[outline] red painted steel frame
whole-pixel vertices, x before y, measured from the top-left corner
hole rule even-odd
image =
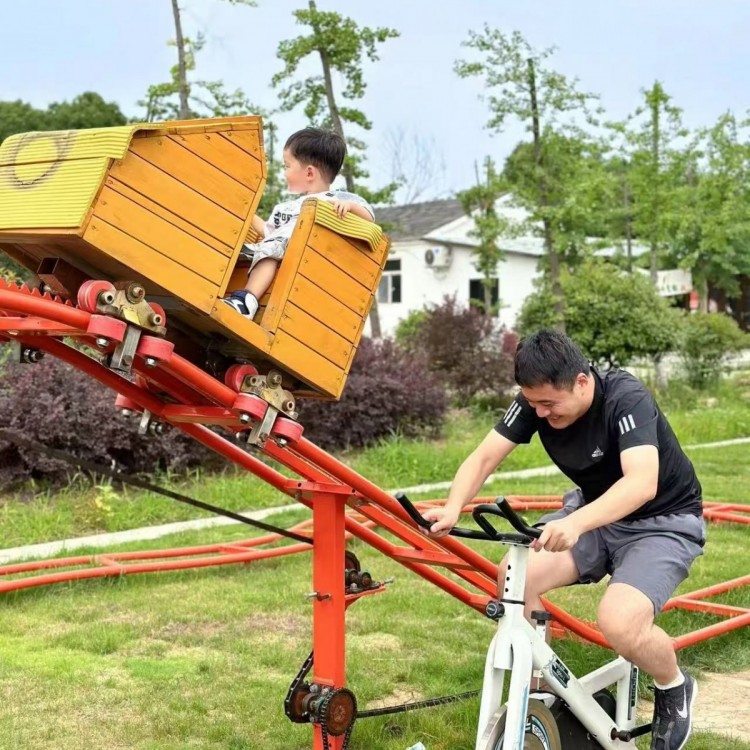
[[[261,451],[295,473],[298,479],[290,479],[203,425],[217,423],[235,432],[247,429],[235,404],[238,393],[175,354],[150,369],[137,354],[133,369],[142,379],[134,383],[56,338],[64,335],[93,343],[95,336],[88,332],[91,315],[57,299],[0,282],[0,341],[17,340],[24,346],[38,348],[64,360],[148,411],[156,418],[164,420],[313,510],[313,609],[314,681],[335,688],[345,686],[345,610],[352,597],[345,597],[342,578],[346,534],[356,536],[474,609],[482,611],[489,597],[495,596],[497,565],[454,538],[430,539],[415,529],[400,505],[387,493],[304,438],[290,444],[267,441]],[[110,554],[96,558],[101,567],[75,573],[74,577],[85,578],[121,572],[140,572],[240,562],[305,550],[310,545],[298,544],[270,550],[247,549],[273,540],[266,536],[258,540],[227,545],[210,545],[199,549],[198,559],[132,563],[159,553]],[[703,602],[707,597],[750,583],[750,576],[672,599],[667,607],[697,610],[728,618],[723,622],[675,639],[677,648],[750,624],[750,611]],[[547,602],[548,609],[563,627],[593,643],[607,645],[599,631]],[[541,510],[559,506],[559,497],[510,498],[521,510]],[[716,520],[747,522],[746,507],[722,504],[712,509]],[[313,750],[323,750],[323,738],[319,724],[313,725]],[[374,531],[373,525],[381,526],[407,546],[399,546]],[[342,750],[343,738],[330,737],[329,750]],[[41,564],[47,568],[61,567],[81,557]],[[34,563],[10,566],[16,574],[31,571]],[[43,583],[54,583],[62,573],[50,573]],[[161,556],[180,558],[178,549]],[[451,574],[441,573],[434,567],[445,567]],[[11,571],[0,569],[0,576]]]

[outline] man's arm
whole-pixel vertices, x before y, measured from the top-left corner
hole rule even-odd
[[[641,445],[624,450],[620,455],[623,476],[596,500],[582,507],[563,519],[546,524],[541,537],[534,543],[534,548],[552,551],[563,551],[571,548],[583,533],[618,521],[636,510],[655,497],[658,487],[659,465],[659,456],[657,447],[652,445]]]
[[[493,428],[478,446],[460,466],[454,478],[447,501],[443,507],[430,509],[424,513],[424,517],[435,522],[430,531],[431,536],[439,537],[447,534],[456,523],[462,509],[475,497],[487,478],[505,459],[517,445],[501,435]]]

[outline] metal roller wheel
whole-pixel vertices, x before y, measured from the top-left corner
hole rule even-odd
[[[524,736],[523,750],[562,750],[562,744],[555,719],[545,704],[535,699],[530,699],[528,705],[527,721]],[[492,717],[481,739],[478,750],[504,750],[505,746],[504,742],[507,707],[503,705]]]

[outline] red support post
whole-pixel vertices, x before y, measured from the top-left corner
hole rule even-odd
[[[313,679],[316,684],[337,688],[344,687],[346,679],[345,654],[345,593],[343,576],[345,553],[345,495],[321,492],[312,499],[313,521],[313,589],[316,595],[313,599],[313,644],[314,652]],[[328,737],[328,748],[324,747],[321,724],[313,724],[313,750],[342,750],[344,737]]]

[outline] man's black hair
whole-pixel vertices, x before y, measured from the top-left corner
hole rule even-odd
[[[284,148],[290,152],[293,157],[303,165],[311,165],[317,168],[328,181],[332,182],[341,170],[346,154],[346,144],[343,138],[334,132],[320,128],[308,127],[294,133],[288,138]]]
[[[522,339],[517,346],[515,358],[515,380],[520,387],[534,387],[550,385],[558,389],[572,389],[579,373],[590,374],[590,365],[579,348],[568,336],[554,329],[543,329]]]

